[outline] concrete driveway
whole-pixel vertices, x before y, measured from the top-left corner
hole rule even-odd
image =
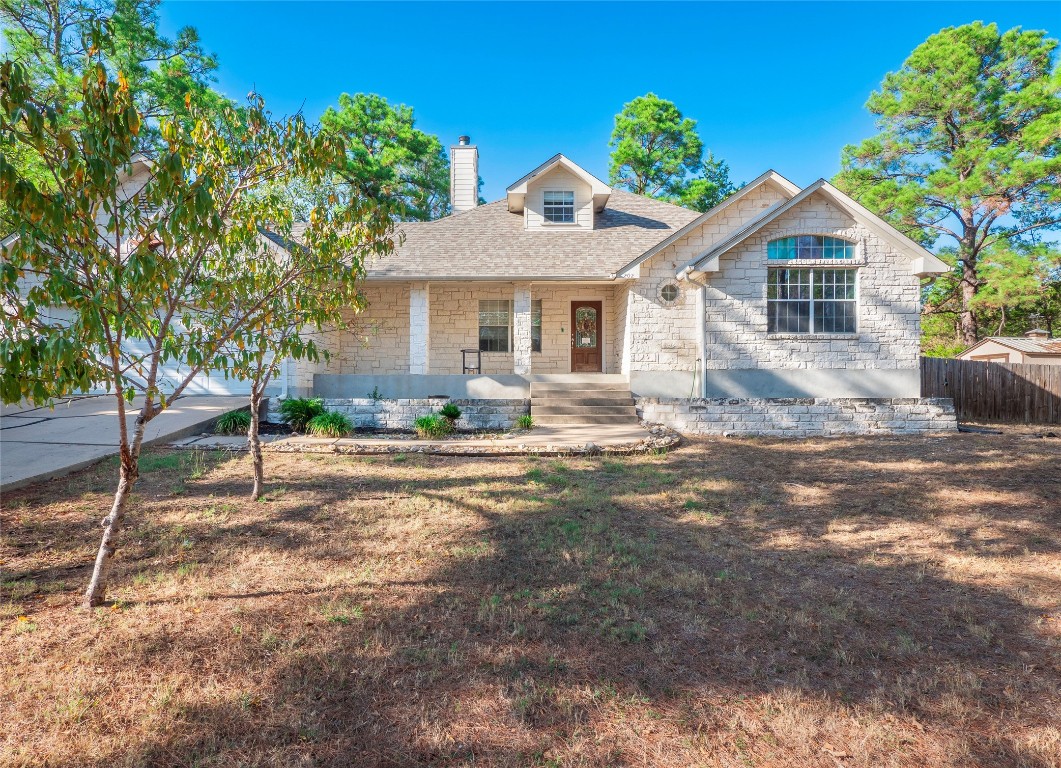
[[[117,410],[113,396],[88,396],[57,403],[54,408],[19,405],[3,407],[0,411],[0,489],[5,491],[72,472],[118,452],[118,427]],[[168,441],[210,430],[214,421],[222,414],[247,406],[247,398],[240,396],[190,396],[182,398],[148,424],[144,444]],[[132,430],[142,400],[138,399],[131,404],[128,425]]]

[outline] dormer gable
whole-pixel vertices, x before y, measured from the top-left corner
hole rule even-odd
[[[611,193],[610,187],[561,154],[557,154],[507,188],[507,205],[510,212],[524,214],[525,228],[530,229],[593,229],[594,214],[604,210]]]

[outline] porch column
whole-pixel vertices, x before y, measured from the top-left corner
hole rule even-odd
[[[430,290],[429,283],[412,283],[410,290],[409,325],[409,374],[429,374],[430,318]]]
[[[513,301],[513,350],[514,354],[513,373],[522,375],[531,374],[532,346],[531,340],[532,332],[531,289],[530,283],[517,283],[514,288]]]

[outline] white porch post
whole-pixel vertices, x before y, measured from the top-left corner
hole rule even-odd
[[[429,373],[430,364],[429,360],[430,334],[430,285],[426,283],[413,283],[410,290],[409,333],[409,374],[425,374]]]
[[[531,338],[532,333],[531,288],[530,283],[519,283],[515,285],[513,299],[513,350],[514,354],[513,373],[523,375],[530,374],[532,365]]]

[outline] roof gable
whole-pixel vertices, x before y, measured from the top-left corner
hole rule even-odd
[[[922,246],[903,234],[879,217],[836,188],[824,179],[820,179],[785,202],[771,207],[747,225],[695,257],[679,270],[679,276],[683,277],[700,270],[705,265],[737,246],[778,218],[815,194],[823,194],[849,215],[875,232],[898,249],[910,255],[914,274],[925,276],[941,274],[950,271],[950,267]]]
[[[801,188],[771,169],[745,185],[717,205],[703,213],[676,232],[626,265],[619,271],[618,276],[628,276],[630,272],[671,244],[679,240],[742,200],[746,199],[749,195],[765,185],[770,184],[778,188],[787,199],[799,193]]]
[[[593,200],[594,211],[599,213],[606,206],[612,190],[608,185],[585,170],[562,154],[559,153],[543,163],[507,188],[507,196],[508,208],[510,212],[518,213],[523,211],[528,187],[532,182],[559,167],[564,168],[584,182],[590,187]]]

